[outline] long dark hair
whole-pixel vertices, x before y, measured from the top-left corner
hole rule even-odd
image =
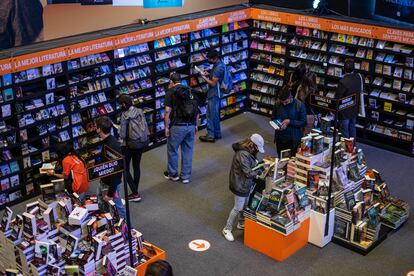
[[[305,102],[311,93],[315,93],[317,90],[316,78],[316,74],[312,72],[309,72],[305,74],[300,83],[298,91],[297,98],[303,102]]]
[[[65,157],[69,155],[73,155],[77,157],[78,159],[82,161],[85,166],[86,166],[85,162],[81,155],[80,155],[78,151],[76,151],[71,143],[60,143],[55,147],[57,155],[58,155],[58,161],[61,163]]]

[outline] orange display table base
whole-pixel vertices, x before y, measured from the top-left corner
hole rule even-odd
[[[299,228],[292,233],[286,236],[270,228],[260,224],[250,219],[246,218],[245,220],[244,241],[245,245],[270,257],[278,261],[283,261],[303,247],[308,243],[308,237],[310,220],[306,219]]]
[[[149,260],[141,264],[134,268],[137,270],[137,276],[144,276],[145,274],[146,269],[149,264],[158,260],[166,260],[166,252],[163,250],[153,245],[153,247],[156,253],[156,255],[152,256]]]

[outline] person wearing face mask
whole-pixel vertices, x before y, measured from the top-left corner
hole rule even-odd
[[[233,159],[229,177],[229,189],[234,195],[234,206],[230,213],[225,227],[222,231],[223,236],[229,241],[235,241],[232,232],[234,222],[239,215],[239,221],[237,225],[237,229],[242,230],[244,229],[244,218],[242,214],[243,209],[248,203],[249,196],[254,187],[254,177],[258,174],[252,170],[257,164],[257,160],[256,160],[258,152],[264,153],[264,140],[262,136],[258,134],[252,134],[250,137],[232,145],[233,149],[235,152]]]
[[[214,143],[218,139],[222,138],[220,122],[220,98],[221,94],[220,89],[220,84],[223,81],[226,68],[225,64],[223,62],[220,58],[218,50],[212,49],[207,55],[208,61],[213,64],[213,67],[210,74],[206,73],[201,74],[201,77],[207,82],[209,86],[207,94],[208,103],[207,112],[207,135],[198,137],[203,142],[209,142]]]
[[[138,190],[141,175],[140,164],[144,148],[146,147],[149,141],[149,130],[144,112],[140,109],[134,106],[131,98],[128,94],[123,94],[119,97],[118,101],[122,109],[120,120],[120,128],[119,135],[121,139],[121,147],[126,163],[127,168],[126,179],[130,188],[132,193],[128,197],[128,201],[138,202],[142,200],[142,198]],[[132,162],[134,172],[132,177],[129,167]]]
[[[273,111],[272,120],[279,120],[281,123],[280,129],[275,131],[274,141],[276,144],[277,151],[280,157],[280,152],[287,149],[291,150],[292,155],[295,154],[299,145],[304,132],[303,130],[307,123],[306,107],[300,100],[294,99],[288,86],[286,86],[281,89],[278,96],[278,100],[274,107]]]

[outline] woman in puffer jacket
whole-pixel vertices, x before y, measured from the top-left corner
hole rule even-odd
[[[262,136],[258,134],[254,134],[250,137],[232,145],[235,154],[233,158],[229,179],[229,186],[230,190],[234,195],[234,206],[229,215],[226,226],[221,232],[228,241],[235,241],[232,233],[234,221],[248,203],[249,196],[252,190],[254,184],[253,180],[257,173],[251,170],[256,166],[257,162],[256,158],[258,152],[264,153],[264,140]],[[242,215],[236,228],[243,230],[244,228],[244,223]]]

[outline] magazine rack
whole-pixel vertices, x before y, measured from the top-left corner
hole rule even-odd
[[[305,246],[308,242],[308,237],[310,221],[309,218],[300,223],[300,227],[290,234],[286,236],[269,227],[263,225],[248,218],[245,219],[244,242],[245,245],[270,257],[278,261],[283,261]]]

